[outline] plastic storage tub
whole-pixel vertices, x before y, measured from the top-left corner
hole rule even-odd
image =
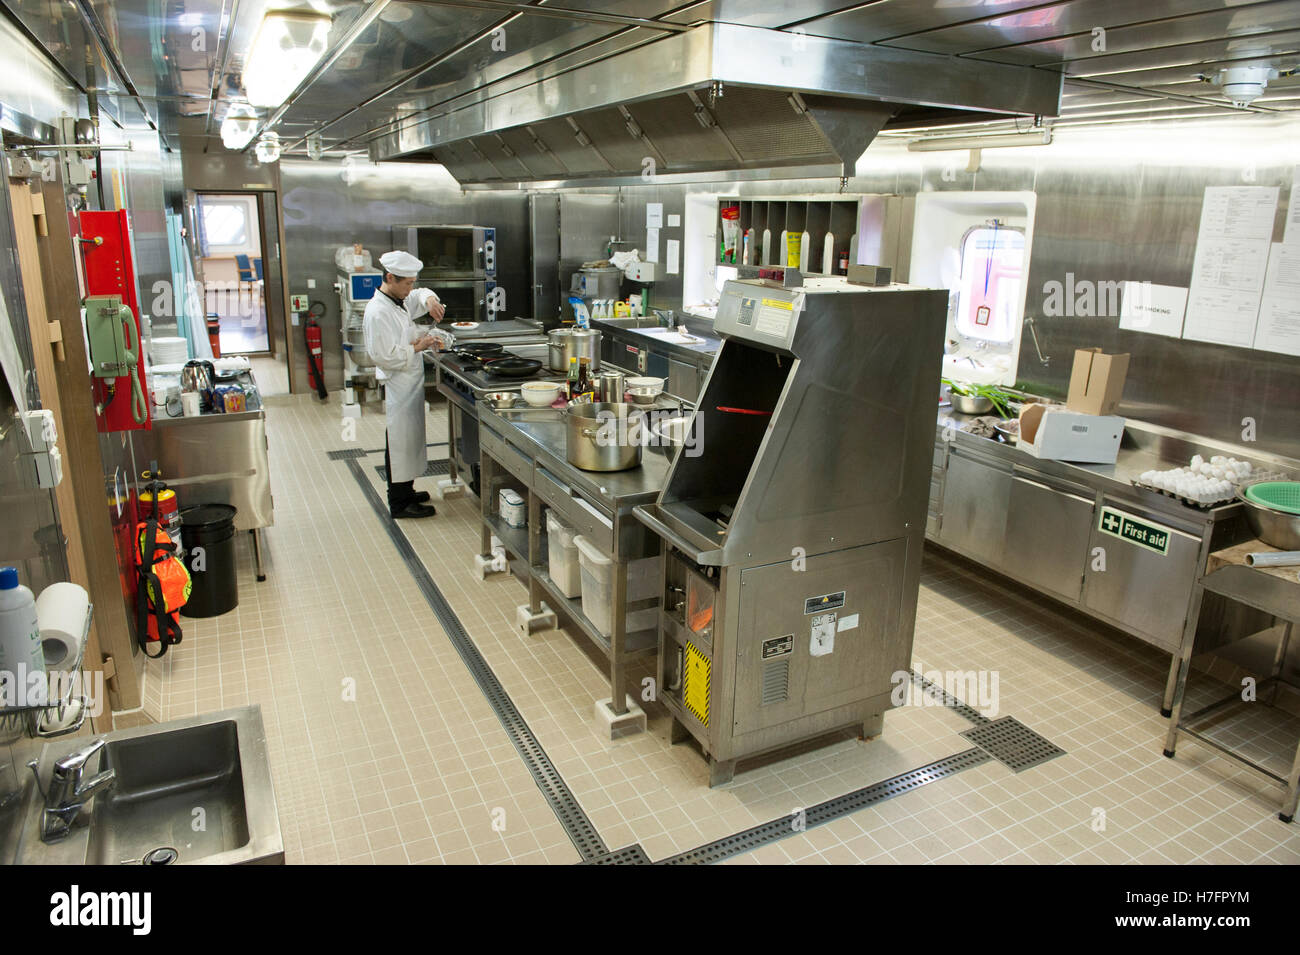
[[[581,596],[581,572],[577,547],[574,542],[577,531],[560,521],[549,508],[546,513],[546,524],[548,539],[549,576],[565,597],[572,599]]]
[[[499,491],[499,510],[501,518],[506,525],[515,528],[522,528],[526,526],[526,506],[522,497],[514,489],[506,488]]]
[[[583,613],[602,635],[609,639],[612,632],[613,560],[603,554],[583,536],[574,537],[574,544],[578,552],[581,571],[581,588]],[[627,603],[654,597],[658,587],[659,557],[651,557],[629,562],[627,569]],[[627,612],[626,633],[656,628],[658,608],[652,607],[645,610]]]

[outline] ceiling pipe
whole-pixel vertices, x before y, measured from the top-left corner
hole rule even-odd
[[[228,69],[231,55],[232,40],[240,6],[240,0],[232,0],[228,16],[225,10],[225,0],[223,0],[223,17],[221,25],[225,28],[218,38],[218,50],[219,54],[218,69],[214,75],[205,125],[205,135],[212,135],[221,88]]]

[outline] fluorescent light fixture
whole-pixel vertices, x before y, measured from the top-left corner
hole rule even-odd
[[[243,73],[244,90],[250,103],[265,108],[278,107],[287,99],[325,54],[331,21],[327,16],[310,13],[288,12],[269,12],[263,19],[245,62]]]
[[[1047,145],[1052,142],[1052,131],[1050,127],[1035,130],[1029,133],[993,133],[980,135],[927,137],[909,141],[907,147],[910,152],[922,152]]]
[[[259,163],[267,164],[276,162],[280,158],[281,148],[278,134],[274,132],[266,132],[260,138],[254,149],[256,158]]]
[[[252,139],[257,129],[257,112],[248,104],[233,104],[229,109],[220,129],[223,146],[231,150],[242,150]]]

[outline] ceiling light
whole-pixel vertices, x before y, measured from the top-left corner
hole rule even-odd
[[[309,159],[314,160],[320,160],[323,155],[323,145],[322,138],[320,133],[311,133],[306,138],[306,148]]]
[[[329,17],[312,13],[269,12],[263,19],[245,62],[243,84],[249,102],[256,106],[277,107],[287,99],[325,55],[331,22]]]
[[[943,136],[927,137],[909,141],[907,145],[908,150],[914,152],[962,150],[1007,147],[1049,145],[1052,141],[1052,132],[1050,126],[1027,133],[997,133],[961,136]]]
[[[260,138],[255,147],[255,155],[259,163],[267,164],[276,162],[280,158],[281,148],[278,134],[274,132],[266,132]]]
[[[250,142],[257,128],[257,112],[248,104],[233,104],[229,109],[220,129],[223,147],[233,150],[241,150]]]

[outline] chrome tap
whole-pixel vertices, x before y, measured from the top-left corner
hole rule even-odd
[[[55,842],[66,836],[83,807],[99,792],[111,788],[116,782],[116,771],[111,768],[102,771],[87,780],[83,778],[87,762],[106,747],[106,740],[101,738],[55,761],[48,790],[43,792],[45,804],[42,820],[42,842]],[[37,772],[38,760],[32,760],[27,764],[37,778],[38,790],[41,782]]]

